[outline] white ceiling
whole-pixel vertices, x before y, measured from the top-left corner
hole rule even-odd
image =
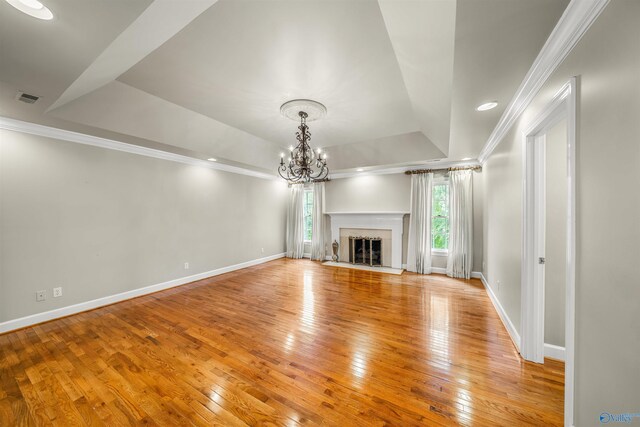
[[[294,98],[310,98],[323,103],[329,109],[326,118],[312,124],[314,144],[327,146],[416,131],[420,128],[412,110],[398,65],[377,2],[372,0],[362,1],[247,1],[221,0],[182,31],[119,78],[122,82],[261,137],[288,146],[297,126],[278,112],[282,103]]]
[[[453,79],[456,18],[456,1],[379,0],[379,5],[385,21],[386,28],[394,48],[396,59],[401,70],[415,116],[420,125],[420,130],[444,153],[448,153],[450,130],[451,99]]]
[[[38,95],[44,97],[46,102],[53,103],[117,36],[123,31],[151,4],[152,0],[42,0],[55,13],[53,21],[42,21],[23,14],[4,1],[0,1],[0,80],[15,85],[21,90],[34,92]]]
[[[71,128],[76,125],[113,132],[187,151],[197,158],[213,158],[254,169],[274,170],[281,149],[293,143],[297,124],[280,116],[279,105],[292,98],[310,98],[324,103],[329,111],[326,118],[311,123],[312,145],[327,149],[332,171],[426,163],[434,159],[458,160],[476,157],[567,4],[567,0],[241,0],[190,0],[190,7],[177,9],[172,0],[43,0],[57,19],[45,23],[22,14],[0,0],[0,80],[3,89],[0,114]],[[6,94],[14,88],[45,96],[28,110]],[[477,104],[496,99],[500,107],[484,113],[474,111]]]
[[[567,5],[566,1],[514,0],[459,0],[456,18],[456,31],[451,122],[451,141],[449,157],[455,159],[470,157],[476,158],[552,30]],[[477,113],[474,108],[482,103],[494,100],[499,101],[499,106],[492,110]]]

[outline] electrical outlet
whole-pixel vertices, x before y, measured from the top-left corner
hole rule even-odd
[[[56,298],[61,297],[62,295],[62,287],[55,287],[57,288],[53,288],[53,297]]]
[[[261,248],[261,253],[264,254],[265,250],[264,252],[264,248]]]
[[[184,263],[184,268],[185,270],[189,269],[189,263],[187,262]]]
[[[36,301],[40,302],[46,300],[46,290],[41,290],[36,292]]]
[[[485,261],[482,262],[482,268],[484,272],[486,266]]]
[[[498,279],[496,282],[496,290],[499,291],[500,289],[500,282]]]

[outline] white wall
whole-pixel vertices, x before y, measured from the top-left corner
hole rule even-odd
[[[611,413],[636,412],[640,405],[638,357],[640,353],[639,315],[640,311],[640,282],[637,266],[640,255],[640,141],[640,50],[637,45],[640,38],[640,1],[615,0],[610,3],[560,67],[555,72],[484,166],[485,202],[484,273],[517,330],[520,331],[520,274],[522,201],[521,132],[571,76],[579,76],[578,108],[577,177],[576,355],[575,426],[600,426],[599,415],[603,410]]]
[[[411,184],[410,175],[400,174],[374,175],[364,175],[347,178],[335,179],[327,182],[325,196],[327,212],[410,212]],[[482,218],[483,196],[481,173],[474,173],[474,260],[473,271],[481,271],[482,266],[483,234],[482,228],[483,224]],[[408,243],[409,215],[405,215],[403,223],[403,248],[402,263],[406,264],[406,258]],[[432,259],[433,267],[446,268],[447,257],[434,255]]]
[[[281,181],[265,180],[105,149],[8,131],[0,130],[0,322],[78,303],[284,252],[286,185]],[[35,302],[35,291],[45,288],[49,294],[46,302]],[[52,299],[52,287],[63,286],[63,297]],[[184,270],[184,262],[189,262],[191,268]]]

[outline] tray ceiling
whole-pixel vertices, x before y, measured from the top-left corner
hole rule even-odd
[[[75,123],[190,150],[201,158],[213,157],[260,170],[274,170],[281,150],[293,143],[297,124],[280,116],[279,106],[294,97],[315,99],[328,107],[327,118],[311,123],[312,146],[326,148],[332,171],[423,163],[435,159],[459,160],[476,157],[566,6],[567,0],[422,0],[305,0],[194,0],[178,14],[170,0],[110,1],[51,0],[48,4],[58,18],[47,27],[15,14],[5,2],[0,2],[0,79],[3,84],[2,111],[24,111],[11,108],[7,87],[31,91],[46,98],[27,115],[60,125]],[[474,108],[488,100],[498,100],[499,108],[479,114]],[[90,24],[99,16],[102,25]]]

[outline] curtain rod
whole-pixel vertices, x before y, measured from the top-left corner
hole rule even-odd
[[[416,174],[421,174],[438,172],[449,171],[455,171],[466,170],[479,171],[483,170],[481,166],[467,166],[463,167],[455,167],[436,169],[422,169],[405,171],[405,174],[409,175]]]
[[[290,183],[288,184],[289,186],[294,185],[298,185],[311,184],[313,183],[328,182],[332,180],[329,178],[324,178],[324,179],[307,182],[300,182]]]

